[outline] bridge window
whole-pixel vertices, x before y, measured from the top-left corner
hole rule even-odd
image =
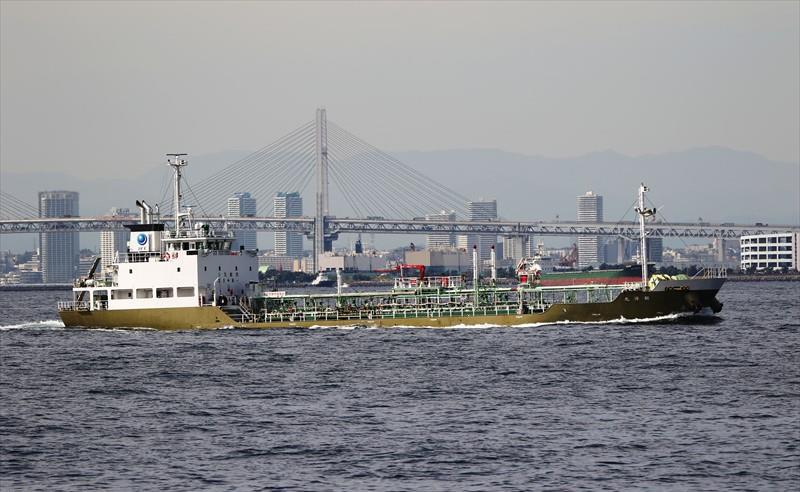
[[[194,287],[178,287],[177,290],[177,297],[194,297]]]
[[[136,298],[139,299],[144,299],[153,298],[153,293],[152,289],[146,288],[139,288],[141,289],[136,289]]]

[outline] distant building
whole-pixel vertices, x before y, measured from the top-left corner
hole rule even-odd
[[[115,260],[117,253],[127,253],[127,242],[129,238],[129,230],[122,231],[102,231],[100,234],[100,249],[101,263],[100,267],[104,269],[110,266]],[[131,213],[129,208],[121,208],[115,207],[110,210],[109,215],[113,217],[136,217]]]
[[[274,214],[276,218],[291,218],[302,217],[303,213],[303,207],[302,198],[298,192],[287,193],[279,192],[274,198]],[[285,231],[280,231],[275,233],[275,250],[276,254],[295,258],[303,256],[303,238],[302,233]]]
[[[534,256],[535,248],[533,237],[526,235],[521,235],[519,236],[509,236],[503,237],[502,246],[502,258],[512,260],[517,263],[521,258]]]
[[[491,254],[491,247],[497,244],[497,234],[472,234],[467,236],[460,236],[458,246],[460,249],[471,250],[473,246],[477,246],[480,260],[485,260],[489,259]],[[471,201],[467,203],[468,220],[473,221],[493,221],[497,219],[497,200],[489,201]]]
[[[582,195],[577,197],[577,222],[586,223],[595,223],[603,221],[603,203],[602,196],[589,191]],[[599,240],[598,236],[585,236],[583,235],[578,237],[578,268],[584,268],[590,266],[598,266],[600,262],[598,257],[599,247]]]
[[[799,263],[800,249],[800,233],[783,233],[742,236],[740,240],[741,270],[747,270],[752,268],[757,270],[785,268],[791,270],[800,270]]]
[[[348,272],[360,271],[365,272],[386,269],[388,259],[387,255],[378,253],[372,254],[352,254],[338,255],[330,252],[326,252],[318,258],[320,262],[319,269],[323,271],[334,271],[338,269]]]
[[[647,239],[647,249],[648,263],[655,263],[660,264],[663,260],[663,238],[659,237],[651,237]]]
[[[87,276],[97,257],[97,255],[93,254],[94,255],[82,256],[79,259],[79,263],[77,276]]]
[[[251,197],[250,193],[246,192],[239,192],[232,195],[227,201],[227,216],[232,218],[241,217],[256,217],[256,199]],[[257,250],[257,235],[256,231],[246,230],[237,230],[233,233],[235,238],[231,249],[238,250],[242,245],[247,250]]]
[[[49,232],[40,234],[41,256],[41,274],[43,283],[71,283],[76,276],[80,252],[79,247],[79,232]],[[43,191],[38,194],[39,217],[44,218],[79,217],[79,193],[70,191]]]
[[[455,240],[455,235],[452,233],[434,233],[427,235],[426,244],[427,249],[448,249],[452,248],[456,245]],[[426,215],[425,220],[430,221],[448,222],[449,221],[456,221],[456,215],[454,211],[448,212],[443,210],[439,213]]]
[[[294,266],[295,258],[294,258],[283,255],[266,254],[258,257],[259,267],[267,267],[271,270],[286,271],[293,271],[295,270]]]
[[[459,250],[453,250],[449,251],[441,250],[426,250],[415,251],[407,250],[404,254],[404,262],[407,264],[421,264],[426,266],[426,273],[437,274],[448,273],[454,271],[459,273],[463,273],[472,270],[472,253]]]

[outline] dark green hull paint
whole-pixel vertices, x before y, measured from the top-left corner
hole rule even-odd
[[[515,315],[400,318],[328,320],[258,323],[237,323],[217,307],[210,307],[99,311],[60,311],[60,315],[66,327],[107,328],[121,328],[144,327],[162,330],[213,329],[228,327],[251,329],[274,328],[306,328],[314,326],[347,326],[358,325],[384,327],[403,326],[436,327],[448,327],[462,325],[480,325],[485,324],[507,326],[541,323],[594,322],[655,318],[678,314],[692,314],[708,307],[716,312],[722,307],[716,299],[717,290],[687,291],[670,290],[670,291],[639,292],[631,291],[620,294],[614,301],[606,303],[555,304],[542,313]]]

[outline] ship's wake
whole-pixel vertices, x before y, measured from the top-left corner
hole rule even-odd
[[[613,320],[597,321],[578,321],[562,320],[550,322],[511,324],[512,325],[487,323],[473,324],[462,324],[447,326],[404,325],[400,324],[387,327],[366,324],[360,325],[327,326],[315,325],[309,329],[318,330],[324,329],[349,331],[357,329],[365,329],[369,330],[393,328],[410,329],[428,329],[449,330],[472,329],[513,328],[531,328],[564,325],[615,325],[672,323],[677,322],[695,324],[714,324],[722,320],[715,316],[697,315],[689,313],[684,313],[645,318],[629,318],[621,317]]]
[[[39,321],[30,321],[18,324],[0,325],[0,331],[17,330],[27,329],[36,330],[59,330],[64,329],[64,325],[62,321],[58,320],[41,320]]]

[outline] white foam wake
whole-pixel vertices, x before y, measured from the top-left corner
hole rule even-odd
[[[434,326],[404,325],[400,324],[385,328],[428,329],[478,329],[501,328],[523,328],[540,327],[558,325],[602,325],[635,324],[649,323],[674,320],[687,315],[679,314],[672,314],[662,316],[646,318],[629,318],[621,317],[613,320],[597,321],[577,321],[563,320],[551,322],[529,323],[525,323],[508,325],[487,323],[473,324],[460,324],[449,326]],[[384,327],[373,325],[365,324],[361,325],[327,326],[317,325],[309,327],[312,329],[327,329],[344,330],[348,331],[360,328],[365,329],[384,329]]]
[[[39,321],[31,321],[18,324],[4,325],[0,325],[0,331],[27,329],[36,329],[45,330],[50,329],[55,330],[64,328],[63,322],[59,320],[43,320]]]

